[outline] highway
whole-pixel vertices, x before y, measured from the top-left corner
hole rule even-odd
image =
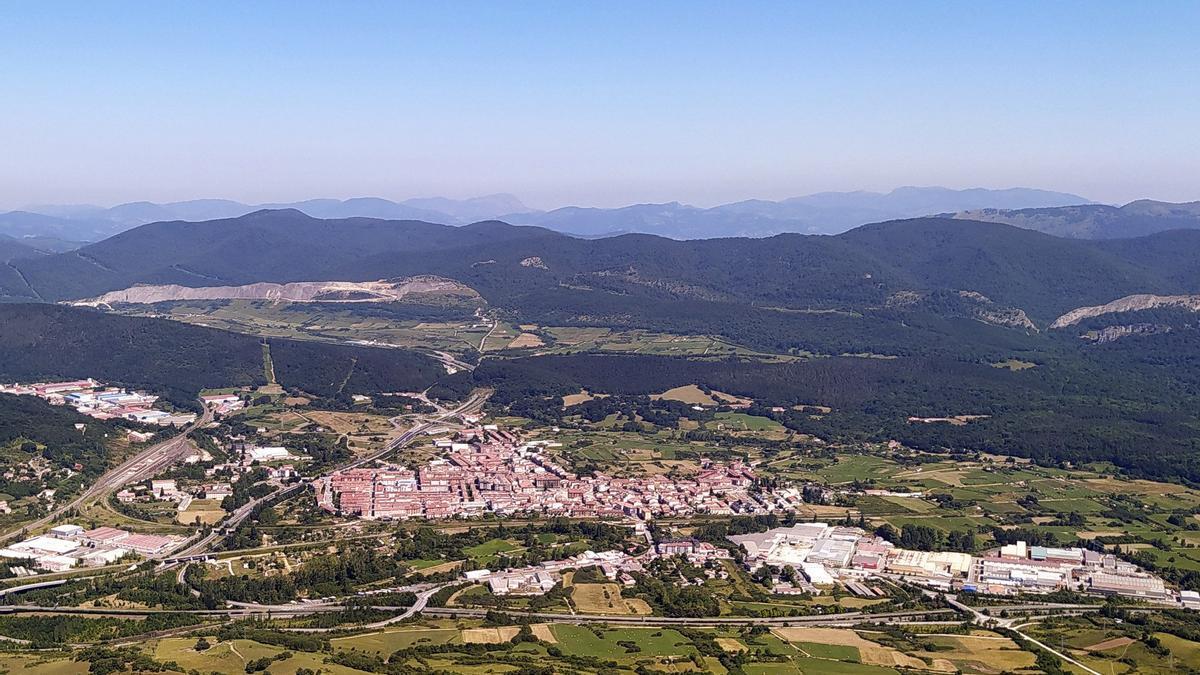
[[[146,479],[182,458],[189,451],[188,435],[198,428],[212,421],[212,411],[205,407],[203,413],[196,421],[174,437],[146,449],[101,476],[78,496],[69,502],[54,509],[44,516],[0,535],[0,543],[17,537],[48,524],[73,509],[77,509],[112,491],[117,490],[126,485]]]
[[[511,616],[550,622],[569,623],[596,623],[666,625],[698,625],[703,626],[726,625],[836,625],[869,622],[894,622],[899,620],[951,614],[957,614],[957,610],[949,608],[926,610],[916,610],[870,614],[858,612],[797,616],[765,617],[670,617],[654,616],[526,612],[511,610],[493,610],[469,608],[426,608],[423,613],[438,616],[483,617],[490,611],[500,611]]]
[[[958,613],[953,609],[936,609],[868,614],[859,612],[791,617],[682,617],[636,616],[527,612],[498,610],[513,617],[523,617],[541,621],[567,623],[597,623],[659,625],[821,625],[895,621],[907,618],[921,618]],[[139,616],[170,613],[203,616],[222,616],[235,617],[270,616],[274,617],[299,616],[342,611],[347,607],[339,603],[300,602],[281,605],[261,605],[240,603],[223,609],[188,610],[66,607],[35,605],[0,605],[0,613],[41,613],[61,615],[120,615]],[[384,605],[372,606],[357,605],[357,608],[369,607],[376,610],[400,612],[400,616],[388,619],[385,623],[392,623],[420,612],[424,614],[438,616],[482,617],[490,610],[467,608],[430,608],[425,605],[438,588],[424,590],[418,597],[418,603],[410,607]]]

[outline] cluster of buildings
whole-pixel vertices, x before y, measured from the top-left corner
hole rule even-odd
[[[40,455],[35,455],[22,464],[10,463],[0,473],[0,477],[5,481],[17,483],[35,483],[43,486],[57,478],[72,478],[83,466],[77,463],[71,467],[62,467],[56,466]],[[37,498],[53,503],[56,491],[50,488],[43,488],[37,492]],[[0,513],[7,514],[12,510],[7,501],[0,501]]]
[[[113,564],[130,555],[157,556],[169,551],[182,542],[179,537],[139,534],[111,527],[101,527],[89,530],[74,524],[65,524],[54,527],[46,534],[30,538],[0,550],[0,556],[18,576],[35,574],[36,570],[54,572],[67,570],[78,566],[95,567]]]
[[[932,587],[1004,595],[1020,593],[1045,593],[1063,589],[1164,601],[1172,597],[1161,579],[1113,555],[1079,548],[1028,546],[1025,541],[1005,546],[982,556],[950,551],[919,551],[900,548],[859,528],[831,526],[825,523],[805,523],[760,533],[730,536],[729,540],[744,547],[747,564],[752,571],[766,565],[782,570],[790,567],[803,578],[777,585],[776,592],[816,592],[839,583],[858,594],[869,594],[870,588],[859,582],[870,577],[901,579]]]
[[[246,404],[237,394],[212,394],[210,395],[201,395],[200,397],[203,404],[218,414],[227,414],[244,408]]]
[[[766,565],[781,570],[794,570],[796,576],[781,575],[773,590],[779,594],[811,593],[817,594],[832,587],[840,579],[850,582],[885,570],[891,554],[896,551],[890,542],[870,535],[858,527],[831,526],[825,523],[814,522],[773,529],[768,532],[729,536],[729,540],[741,546],[746,552],[745,562],[752,572]],[[912,560],[906,560],[907,565],[917,564]],[[868,590],[861,594],[870,595],[874,592]],[[856,587],[843,583],[853,591]],[[930,564],[933,570],[933,561],[924,561]]]
[[[1116,595],[1154,600],[1166,600],[1172,595],[1165,587],[1163,580],[1141,570],[1138,566],[1120,559],[1113,555],[1080,548],[1059,548],[1028,545],[1023,541],[1001,547],[993,556],[975,558],[964,585],[964,589],[999,594],[1019,592],[1046,592],[1066,588],[1106,595]]]
[[[306,462],[309,458],[303,454],[297,454],[283,446],[262,446],[248,442],[242,437],[227,438],[224,447],[228,454],[228,462],[216,464],[205,472],[209,475],[216,473],[243,473],[257,466],[266,466],[272,469],[272,477],[286,477],[296,474],[294,462]],[[284,469],[278,472],[273,469]]]
[[[710,544],[688,540],[673,540],[674,546],[658,546],[636,556],[619,551],[609,551],[599,552],[587,551],[565,559],[544,562],[538,565],[499,571],[479,570],[468,571],[463,575],[467,580],[487,585],[494,595],[538,595],[546,593],[562,580],[564,570],[594,567],[599,569],[610,582],[632,585],[636,582],[632,574],[643,572],[647,563],[656,558],[683,554],[692,564],[701,565],[709,561],[730,557],[727,551]]]
[[[69,405],[79,412],[97,419],[124,419],[140,423],[164,426],[178,426],[190,424],[197,418],[193,413],[178,414],[154,409],[153,404],[158,400],[157,396],[107,386],[92,378],[67,382],[0,385],[0,393],[37,396],[53,405]]]
[[[124,488],[116,494],[117,500],[123,503],[143,503],[157,501],[168,501],[176,503],[178,511],[185,511],[194,499],[203,499],[219,501],[233,494],[231,479],[261,466],[265,469],[269,480],[283,481],[301,475],[295,465],[287,462],[305,460],[303,456],[294,454],[283,446],[260,446],[248,443],[236,442],[228,445],[231,456],[228,461],[213,464],[204,468],[205,479],[198,481],[187,481],[181,485],[176,479],[155,479]],[[202,449],[184,458],[186,464],[212,461],[214,456]]]
[[[459,433],[455,439],[436,442],[443,456],[415,469],[396,466],[351,469],[334,473],[316,482],[319,506],[328,511],[372,519],[439,518],[477,515],[488,512],[504,515],[523,513],[579,517],[630,517],[640,519],[701,514],[753,514],[795,508],[801,497],[793,491],[757,492],[751,489],[756,480],[752,469],[744,464],[706,465],[696,475],[680,478],[657,475],[634,478],[617,478],[599,474],[580,478],[552,461],[543,451],[558,444],[547,441],[523,441],[511,432],[489,425]]]
[[[125,504],[164,501],[176,503],[178,512],[186,511],[195,498],[214,500],[218,502],[233,494],[232,486],[227,482],[206,482],[186,487],[180,486],[175,479],[153,479],[147,484],[143,483],[122,489],[115,495],[118,501]]]

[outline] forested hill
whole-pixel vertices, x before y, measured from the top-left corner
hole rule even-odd
[[[41,304],[0,304],[0,382],[93,377],[105,381],[161,392],[179,405],[193,404],[200,389],[236,386],[256,386],[266,384],[263,347],[259,338],[163,320],[111,315],[87,309]],[[402,350],[368,348],[278,339],[270,340],[270,352],[279,384],[320,396],[387,391],[423,390],[445,373],[439,362],[423,355]]]
[[[140,283],[173,283],[191,286],[229,285],[259,281],[302,281],[341,278],[345,265],[371,255],[470,247],[516,237],[552,233],[534,228],[493,227],[486,223],[458,228],[415,221],[388,221],[364,218],[321,221],[294,210],[259,211],[237,218],[194,223],[178,221],[154,223],[138,227],[77,250],[33,261],[22,261],[15,266],[25,275],[26,288],[6,288],[11,297],[32,296],[34,290],[48,300],[79,298]]]
[[[0,262],[7,262],[14,259],[29,257],[35,257],[43,253],[39,250],[20,241],[12,237],[0,235]]]
[[[261,281],[368,280],[427,273],[450,277],[471,285],[494,304],[518,311],[550,307],[570,311],[580,292],[590,294],[587,304],[604,304],[602,297],[748,304],[789,309],[858,309],[886,306],[921,295],[965,292],[980,294],[997,307],[1021,309],[1041,325],[1078,306],[1104,303],[1131,293],[1175,294],[1200,291],[1196,260],[1200,258],[1200,231],[1163,233],[1140,239],[1093,241],[1062,239],[1007,225],[941,218],[894,221],[866,226],[835,236],[781,235],[765,239],[670,240],[642,234],[584,241],[542,229],[487,222],[464,227],[369,219],[317,220],[295,211],[262,211],[239,218],[198,223],[169,222],[146,225],[76,251],[10,263],[19,274],[0,276],[8,297],[56,300],[88,297],[140,283],[174,283],[192,286],[229,285]]]
[[[5,449],[7,462],[26,458],[36,453],[49,460],[57,467],[74,467],[80,465],[82,475],[55,486],[70,493],[79,486],[83,477],[94,478],[108,468],[110,459],[108,444],[123,435],[116,421],[103,421],[81,415],[68,406],[54,406],[35,397],[0,394],[0,449]],[[23,497],[40,492],[45,486],[38,482],[0,479],[0,488],[11,497]],[[76,424],[84,425],[81,430]]]

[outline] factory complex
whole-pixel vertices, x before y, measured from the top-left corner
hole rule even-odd
[[[1006,545],[981,556],[951,551],[921,551],[904,549],[855,527],[832,526],[814,521],[754,534],[729,536],[729,540],[746,550],[746,565],[753,571],[767,565],[781,576],[776,592],[818,592],[839,583],[857,593],[854,582],[868,578],[902,580],[940,589],[1003,595],[1069,590],[1158,601],[1179,601],[1160,578],[1114,555],[1085,549],[1030,546],[1024,541]],[[782,573],[788,567],[796,573]]]
[[[0,385],[0,393],[36,396],[53,405],[67,405],[81,413],[101,420],[122,419],[140,423],[162,426],[182,426],[193,423],[197,416],[193,413],[172,413],[152,408],[158,400],[157,396],[109,386],[89,378],[83,380],[49,383],[23,384],[19,383]]]
[[[116,563],[134,554],[146,557],[157,556],[169,551],[181,543],[182,539],[178,537],[134,533],[111,527],[100,527],[89,530],[74,524],[63,524],[51,528],[48,533],[23,540],[0,550],[0,557],[11,562],[27,561],[27,564],[12,565],[11,569],[19,576],[33,575],[39,571],[54,572],[65,571],[75,567],[100,567]]]

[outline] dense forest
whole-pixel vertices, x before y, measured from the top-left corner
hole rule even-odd
[[[1160,337],[1131,338],[1086,351],[1086,358],[1015,371],[986,364],[935,358],[880,359],[845,357],[778,363],[731,359],[715,361],[666,357],[587,354],[484,361],[474,374],[474,383],[497,388],[493,402],[510,405],[528,415],[536,408],[561,409],[561,396],[581,390],[642,396],[691,383],[755,399],[760,408],[785,407],[787,412],[774,414],[790,429],[830,440],[857,441],[897,440],[922,449],[973,449],[1029,457],[1045,463],[1108,461],[1136,475],[1200,481],[1200,408],[1195,407],[1200,371],[1200,331],[1173,333],[1162,347],[1135,344]],[[964,425],[911,423],[908,417],[943,417],[955,415],[986,416]],[[798,403],[832,406],[833,412],[817,416],[789,409]]]
[[[192,406],[201,388],[265,385],[264,352],[260,338],[156,319],[111,315],[88,309],[44,304],[0,304],[0,381],[27,381],[44,379],[93,377],[100,380],[158,392],[180,406]],[[445,372],[435,360],[423,355],[399,349],[381,349],[279,339],[271,339],[270,352],[276,378],[282,385],[322,396],[346,393],[422,390]]]

